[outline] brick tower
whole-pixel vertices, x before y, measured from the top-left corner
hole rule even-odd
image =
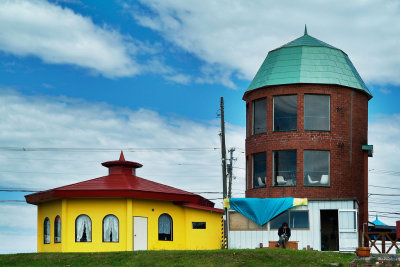
[[[269,52],[243,97],[246,102],[246,165],[247,169],[246,182],[246,197],[270,198],[285,197],[307,198],[311,201],[350,201],[358,214],[358,220],[354,219],[355,228],[361,229],[363,223],[368,222],[368,156],[373,155],[367,139],[368,123],[368,101],[373,97],[347,55],[341,50],[310,36],[305,28],[304,35],[297,39]],[[322,251],[325,245],[321,244]]]

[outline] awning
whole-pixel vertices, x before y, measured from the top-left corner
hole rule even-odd
[[[281,213],[293,207],[303,205],[307,205],[307,198],[292,198],[265,198],[264,199],[258,198],[238,198],[224,199],[224,207],[232,209],[240,213],[246,217],[250,219],[259,225],[262,226]]]

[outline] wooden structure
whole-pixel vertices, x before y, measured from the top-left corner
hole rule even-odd
[[[400,239],[397,237],[397,233],[395,232],[365,232],[364,235],[365,240],[368,241],[368,246],[372,248],[374,247],[378,252],[379,253],[389,253],[393,247],[400,249],[397,243],[400,243]],[[381,241],[381,249],[379,249],[379,244],[377,247],[377,241]],[[387,251],[386,250],[386,245],[387,243],[391,244]]]
[[[286,248],[289,249],[293,249],[298,250],[298,241],[287,241],[286,244]],[[267,248],[272,249],[279,249],[283,248],[282,246],[278,247],[274,246],[279,242],[277,241],[270,241],[269,243],[269,247]]]

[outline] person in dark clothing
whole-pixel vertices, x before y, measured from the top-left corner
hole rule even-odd
[[[282,247],[285,248],[286,248],[286,243],[289,239],[291,235],[291,231],[286,222],[284,222],[280,228],[278,230],[279,241],[278,242],[276,245],[276,247],[279,247],[282,243]]]

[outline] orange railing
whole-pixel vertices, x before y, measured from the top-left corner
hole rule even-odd
[[[364,235],[366,241],[368,241],[368,246],[372,248],[373,246],[378,252],[379,253],[389,253],[394,246],[395,248],[400,249],[397,244],[398,242],[400,246],[400,240],[396,236],[396,232],[365,232]],[[381,249],[379,249],[376,243],[377,241],[381,241]],[[387,241],[390,245],[391,244],[387,251],[386,250],[386,245]]]

